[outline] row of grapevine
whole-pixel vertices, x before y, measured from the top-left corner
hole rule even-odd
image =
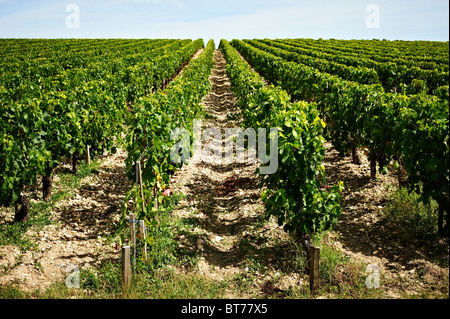
[[[309,56],[309,55],[300,54],[290,50],[285,50],[265,43],[272,43],[271,41],[261,42],[257,40],[244,40],[244,42],[248,43],[255,47],[281,57],[286,60],[303,64],[313,67],[320,71],[338,76],[344,79],[361,83],[362,84],[376,84],[381,82],[376,71],[370,68],[364,67],[357,67],[349,66],[332,61]]]
[[[215,47],[214,41],[210,40],[205,49],[197,59],[193,60],[184,68],[182,73],[163,90],[158,91],[154,94],[139,98],[134,105],[132,114],[127,121],[128,131],[126,136],[128,156],[126,160],[127,174],[130,179],[135,179],[135,161],[141,161],[143,188],[143,194],[140,194],[140,188],[134,186],[127,195],[122,212],[123,217],[120,228],[122,229],[127,225],[128,207],[128,200],[133,199],[136,216],[141,220],[145,220],[150,234],[157,221],[157,207],[163,206],[163,191],[169,184],[170,175],[181,165],[172,162],[170,152],[172,148],[178,141],[171,139],[171,132],[179,127],[190,131],[192,141],[193,120],[202,112],[201,99],[210,92],[211,86],[209,76],[214,63],[213,58]]]
[[[379,62],[392,62],[396,64],[407,66],[417,66],[423,69],[431,70],[438,69],[445,71],[449,71],[448,59],[449,55],[448,48],[448,43],[443,42],[417,41],[385,41],[363,40],[322,40],[300,39],[293,39],[297,44],[304,45],[309,48],[319,49],[325,49],[331,53],[336,54],[343,54],[363,58],[367,58]]]
[[[382,41],[364,40],[338,41],[320,41],[321,46],[326,46],[333,49],[362,57],[366,57],[379,62],[385,62],[389,60],[392,62],[408,66],[416,65],[423,69],[429,69],[442,68],[448,71],[449,67],[448,62],[449,53],[448,48],[448,42],[420,41]],[[310,42],[309,43],[317,46],[318,42]],[[305,42],[298,38],[297,42]]]
[[[128,59],[132,58],[145,59],[149,59],[162,54],[164,50],[171,49],[170,45],[173,45],[172,49],[181,47],[183,43],[189,43],[189,40],[175,40],[171,39],[153,40],[122,40],[118,39],[89,41],[89,40],[65,40],[61,39],[53,40],[46,45],[43,39],[38,47],[34,47],[30,44],[24,43],[24,40],[20,40],[10,43],[6,40],[0,39],[2,46],[0,50],[2,57],[2,62],[1,67],[3,71],[8,67],[12,67],[17,71],[24,71],[33,64],[50,64],[49,67],[64,69],[82,68],[86,67],[89,63],[96,62],[107,61],[111,59]],[[27,51],[22,51],[24,46]]]
[[[154,87],[162,84],[162,79],[168,78],[167,72],[172,73],[174,68],[178,66],[169,53],[173,50],[178,50],[190,44],[190,40],[174,42],[152,50],[146,53],[142,52],[136,57],[135,50],[131,51],[129,55],[125,52],[118,52],[99,55],[86,53],[74,53],[69,67],[66,60],[54,58],[42,60],[31,59],[9,63],[2,63],[2,74],[0,78],[0,85],[10,94],[12,99],[19,99],[25,97],[37,97],[49,91],[61,91],[67,88],[79,86],[80,81],[99,80],[109,76],[115,76],[119,82],[130,81],[129,77],[136,73],[145,73],[145,77],[139,74],[141,91],[136,92],[136,87],[131,91],[128,100],[132,100],[135,94],[145,94]],[[160,72],[164,67],[168,68],[166,74]],[[174,61],[174,66],[167,65],[167,61]],[[55,56],[55,52],[49,51],[48,56]],[[158,75],[155,79],[154,73]]]
[[[394,61],[378,62],[364,56],[357,56],[346,54],[336,52],[325,47],[313,47],[304,45],[292,40],[280,40],[276,41],[268,40],[261,40],[261,42],[298,54],[326,60],[349,66],[360,68],[367,68],[372,69],[377,73],[381,83],[387,91],[403,91],[410,94],[413,94],[425,91],[430,94],[435,94],[439,87],[444,86],[449,84],[449,73],[438,68],[427,70],[422,69],[417,66],[399,64]],[[352,81],[358,81],[357,77]]]
[[[136,98],[149,93],[156,87],[174,75],[190,59],[193,54],[204,46],[202,39],[194,41],[185,41],[179,49],[161,56],[157,56],[143,64],[121,64],[119,68],[114,58],[102,63],[94,62],[85,68],[76,68],[65,70],[48,78],[44,75],[39,77],[37,81],[19,81],[17,86],[0,86],[0,105],[1,109],[0,126],[0,202],[3,206],[22,202],[22,208],[27,209],[26,200],[21,194],[24,186],[34,183],[39,175],[43,175],[43,196],[48,200],[51,190],[51,176],[54,169],[61,161],[62,157],[73,157],[74,165],[89,144],[94,150],[114,150],[114,140],[119,138],[123,130],[124,121],[129,115],[127,106]],[[42,65],[37,64],[35,68],[37,72],[42,71]],[[14,77],[15,74],[9,73],[2,78]],[[17,214],[19,220],[22,209]]]
[[[407,173],[410,187],[417,189],[421,186],[424,200],[431,198],[438,200],[440,213],[440,232],[444,231],[442,219],[449,213],[449,146],[448,142],[449,126],[449,113],[448,86],[438,96],[393,94],[387,93],[378,85],[363,85],[321,72],[308,66],[286,61],[268,52],[263,51],[239,40],[230,42],[265,79],[282,87],[297,100],[307,100],[317,102],[330,128],[329,134],[334,145],[342,154],[358,147],[366,147],[370,149],[371,175],[375,178],[376,161],[380,164],[380,170],[384,169],[390,158],[395,158],[400,161]]]
[[[322,135],[324,124],[320,117],[316,104],[304,102],[290,103],[291,97],[283,90],[273,86],[266,86],[260,76],[252,70],[248,64],[241,58],[237,52],[226,40],[221,40],[220,47],[227,61],[227,73],[231,81],[233,90],[238,99],[246,127],[259,128],[278,128],[278,152],[279,160],[277,173],[264,176],[264,184],[267,188],[262,195],[268,217],[275,216],[280,224],[287,230],[299,235],[304,235],[327,229],[336,222],[341,211],[340,206],[340,193],[342,185],[337,185],[328,191],[321,187],[325,179],[322,161],[325,152]],[[266,148],[273,142],[273,134],[267,143]]]

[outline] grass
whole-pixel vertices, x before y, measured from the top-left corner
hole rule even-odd
[[[448,257],[448,238],[439,237],[438,230],[438,206],[437,202],[433,200],[424,203],[420,194],[401,188],[396,188],[383,211],[383,222],[388,230],[395,234],[398,240],[402,245],[413,247],[426,251],[427,260],[428,259],[437,265],[448,268],[449,264]]]
[[[422,242],[436,239],[438,234],[437,230],[438,218],[438,205],[434,200],[429,203],[422,203],[420,194],[413,192],[408,192],[408,190],[403,188],[399,188],[394,191],[390,200],[384,211],[384,218],[387,223],[394,226],[401,234],[402,240],[407,241],[413,240]]]
[[[323,293],[337,296],[338,298],[357,299],[373,297],[374,291],[366,286],[366,282],[367,276],[365,272],[367,265],[350,259],[339,250],[331,245],[321,244],[321,255],[320,272],[322,288]]]

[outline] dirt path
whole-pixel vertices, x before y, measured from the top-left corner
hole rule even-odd
[[[277,275],[284,260],[280,256],[289,254],[289,250],[293,250],[289,240],[281,229],[274,222],[266,222],[263,215],[264,209],[260,197],[259,177],[254,173],[259,163],[238,164],[240,163],[222,164],[207,159],[200,163],[192,161],[173,175],[174,189],[187,195],[187,199],[180,203],[180,208],[173,213],[180,218],[193,218],[198,220],[198,226],[192,230],[191,237],[196,238],[194,247],[201,255],[197,271],[208,278],[219,281],[226,281],[227,285],[225,298],[250,298],[266,294],[268,285]],[[239,123],[230,119],[229,115],[236,112],[234,95],[230,89],[231,85],[225,71],[226,62],[219,50],[214,53],[215,66],[210,77],[212,89],[209,95],[204,98],[203,104],[206,111],[210,116],[202,123],[202,130],[212,127],[220,129],[224,137],[224,129],[239,126]],[[297,285],[299,274],[291,273],[280,286]],[[250,274],[255,280],[243,289],[236,289]],[[190,245],[188,239],[184,235],[180,240],[180,245]],[[214,140],[215,147],[222,147],[222,140]],[[203,141],[203,146],[211,141]],[[288,253],[283,253],[287,248]]]

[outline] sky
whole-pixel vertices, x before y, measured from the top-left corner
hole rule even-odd
[[[449,41],[449,5],[448,0],[325,0],[279,0],[275,1],[261,0],[130,0],[0,0],[0,38],[163,38],[192,39],[203,38],[206,42],[210,39],[214,39],[217,45],[220,39],[283,38],[308,38],[416,40]]]

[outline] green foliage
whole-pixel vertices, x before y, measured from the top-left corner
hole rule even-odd
[[[87,40],[38,40],[34,41],[22,40],[9,41],[1,40],[6,45],[1,47],[2,57],[0,83],[0,204],[8,206],[16,202],[24,186],[33,184],[39,175],[50,176],[63,157],[81,156],[89,144],[92,155],[105,151],[114,152],[116,142],[121,140],[121,135],[129,111],[127,107],[135,100],[151,92],[168,81],[193,54],[204,45],[200,39],[195,41],[187,40],[97,40],[93,43]],[[40,50],[42,45],[47,45],[44,50]]]
[[[347,154],[352,148],[367,147],[372,155],[378,157],[380,171],[385,171],[385,166],[391,158],[401,159],[408,176],[409,188],[417,190],[420,184],[423,188],[422,196],[424,201],[428,201],[431,197],[441,203],[441,210],[448,215],[449,169],[448,121],[449,115],[448,86],[440,86],[436,92],[439,96],[428,95],[423,92],[424,79],[416,78],[412,83],[418,87],[420,94],[412,95],[385,93],[383,87],[378,84],[370,85],[344,80],[339,77],[322,72],[317,69],[305,64],[289,62],[280,57],[238,40],[230,42],[266,80],[277,84],[284,89],[296,100],[315,101],[329,128],[328,133],[335,148],[342,154]]]
[[[373,84],[380,83],[380,80],[376,71],[370,68],[364,67],[355,67],[342,64],[326,58],[329,58],[325,55],[323,59],[318,56],[312,56],[305,53],[312,53],[310,52],[305,52],[294,47],[270,40],[243,40],[246,42],[257,48],[264,50],[280,57],[287,61],[295,62],[308,65],[317,69],[323,72],[338,76],[344,79],[354,81],[363,84]],[[314,51],[316,54],[320,51],[316,50]]]
[[[448,43],[419,41],[401,43],[394,41],[378,44],[374,41],[354,40],[348,41],[297,39],[287,40],[260,40],[260,42],[282,49],[301,56],[301,61],[296,57],[296,61],[318,69],[326,73],[337,75],[346,80],[358,82],[362,84],[381,83],[387,91],[404,90],[411,92],[417,92],[417,81],[421,81],[425,85],[424,90],[430,94],[434,94],[437,88],[444,85],[448,85],[449,78],[448,53]],[[373,82],[378,78],[380,82]],[[294,61],[289,59],[285,60]]]
[[[292,103],[289,95],[281,89],[273,86],[265,86],[261,79],[237,53],[235,49],[226,40],[222,40],[220,46],[228,63],[227,72],[233,85],[233,90],[239,98],[245,125],[258,129],[262,127],[278,129],[278,169],[275,174],[264,175],[263,183],[267,188],[261,195],[266,207],[267,217],[275,216],[279,224],[284,226],[285,230],[299,234],[320,232],[330,228],[337,221],[337,217],[340,213],[340,192],[343,186],[338,184],[329,191],[320,188],[325,179],[324,168],[321,164],[325,152],[322,134],[325,124],[321,119],[315,103],[308,103],[304,102]],[[275,63],[266,66],[267,70],[277,67]]]

